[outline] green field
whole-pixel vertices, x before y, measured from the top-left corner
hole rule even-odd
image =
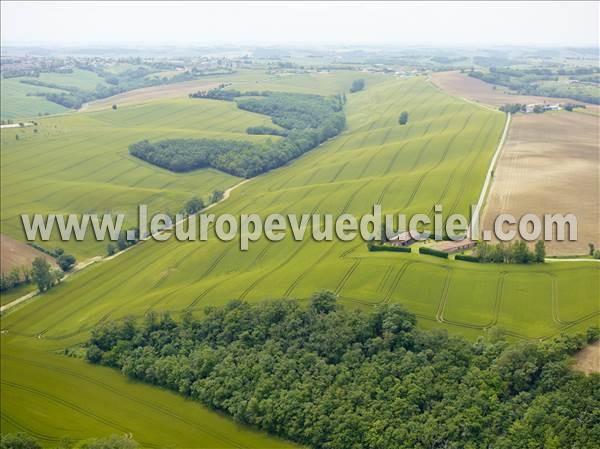
[[[21,129],[6,129],[2,131],[2,232],[23,240],[20,213],[125,213],[130,217],[129,224],[133,227],[138,204],[147,204],[150,211],[161,212],[177,212],[193,196],[203,197],[206,201],[213,190],[226,188],[238,182],[239,178],[209,169],[183,175],[178,175],[147,164],[129,155],[128,144],[144,139],[159,139],[169,137],[222,137],[248,139],[265,139],[260,136],[248,136],[244,130],[249,126],[270,123],[267,117],[238,110],[233,103],[184,99],[143,106],[134,106],[85,114],[77,114],[39,120],[36,134],[33,127]],[[81,258],[104,254],[106,244],[89,238],[84,242],[60,242],[56,235],[51,242],[39,242],[48,247],[64,246],[68,251]],[[15,134],[21,138],[16,141]]]
[[[33,118],[39,115],[55,114],[68,111],[68,109],[58,104],[48,101],[46,98],[27,94],[32,93],[61,93],[61,90],[44,87],[25,84],[21,83],[18,78],[0,79],[0,89],[3,93],[0,97],[0,118],[3,120],[13,119],[12,120],[29,118]]]
[[[380,303],[401,303],[418,315],[421,326],[442,328],[473,337],[497,326],[513,338],[546,338],[564,330],[580,330],[599,321],[600,267],[592,262],[542,264],[537,266],[481,265],[414,254],[369,253],[364,242],[316,242],[309,238],[297,243],[289,236],[276,244],[261,238],[242,253],[237,242],[220,242],[212,235],[208,242],[145,242],[111,261],[95,264],[31,303],[3,317],[2,356],[3,406],[3,429],[14,430],[24,427],[51,440],[67,432],[77,436],[130,431],[138,441],[198,448],[236,447],[225,440],[196,437],[179,427],[152,425],[163,416],[153,406],[165,404],[185,420],[200,419],[208,411],[158,389],[139,385],[130,393],[128,382],[118,374],[55,353],[67,347],[76,349],[97,323],[129,315],[141,317],[150,310],[177,313],[190,309],[199,314],[205,306],[221,304],[235,298],[253,301],[284,297],[305,299],[316,290],[327,288],[338,292],[341,302],[353,307],[371,307]],[[359,216],[370,211],[374,203],[382,203],[384,212],[409,214],[431,211],[434,204],[442,203],[445,214],[466,213],[477,200],[485,174],[505,124],[505,115],[443,94],[423,79],[389,78],[367,84],[367,90],[348,96],[346,132],[286,166],[253,179],[232,193],[231,198],[214,208],[213,213],[350,213]],[[37,135],[8,145],[7,158],[3,157],[3,226],[15,235],[17,210],[103,211],[123,195],[122,209],[156,195],[157,208],[181,203],[194,188],[202,190],[202,170],[179,176],[137,162],[126,155],[127,143],[147,137],[241,133],[251,119],[232,109],[225,113],[239,121],[197,120],[198,116],[235,106],[221,102],[180,100],[45,121]],[[256,442],[242,430],[229,433],[230,422],[209,424],[209,428],[240,442],[237,447],[273,447],[277,442]],[[351,79],[348,73],[340,80],[329,74],[324,88],[333,93]],[[120,398],[131,413],[117,411],[106,390],[129,393]],[[296,78],[265,81],[266,88],[291,85]],[[70,183],[56,179],[56,170],[78,173]],[[43,415],[22,405],[44,400]],[[402,110],[410,111],[409,124],[397,125]],[[296,91],[307,91],[313,82],[306,76]],[[97,247],[86,241],[80,253],[92,253]],[[236,179],[212,172],[211,176],[223,176],[223,185],[235,183]],[[63,407],[55,416],[69,416],[58,424],[51,407]],[[63,156],[42,159],[63,147]],[[11,143],[14,135],[2,134]],[[69,200],[60,196],[69,191]]]
[[[65,73],[43,72],[37,78],[29,77],[19,77],[0,80],[1,92],[1,109],[0,116],[1,120],[34,118],[42,115],[55,114],[69,111],[68,108],[50,101],[43,97],[27,94],[42,93],[64,93],[64,90],[22,83],[21,80],[37,81],[76,88],[86,91],[92,91],[99,85],[106,85],[105,80],[92,71],[74,69],[72,73]]]

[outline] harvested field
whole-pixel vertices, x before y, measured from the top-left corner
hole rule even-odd
[[[494,217],[502,213],[509,213],[518,218],[527,213],[533,213],[541,217],[545,213],[574,214],[578,220],[578,241],[546,242],[547,255],[574,255],[587,253],[589,241],[600,245],[600,231],[598,227],[600,220],[599,189],[599,137],[600,125],[597,118],[591,115],[562,112],[541,114],[518,115],[513,118],[506,142],[496,168],[483,219],[484,229],[492,229]]]
[[[1,256],[0,271],[4,274],[8,273],[15,267],[30,266],[34,259],[40,256],[46,258],[52,265],[57,266],[55,260],[51,257],[26,244],[13,239],[6,235],[0,233],[0,250]]]
[[[184,82],[155,86],[133,90],[99,100],[93,101],[82,106],[79,112],[88,111],[93,111],[108,108],[115,104],[119,106],[134,104],[139,104],[154,100],[180,98],[187,98],[188,94],[200,90],[205,90],[217,87],[218,83],[205,80],[194,80]]]
[[[599,341],[585,348],[578,353],[575,358],[576,361],[574,367],[577,370],[583,372],[587,374],[594,373],[600,373],[600,341]]]
[[[432,82],[440,88],[453,95],[465,98],[469,100],[496,107],[509,103],[523,103],[527,104],[548,102],[550,103],[563,102],[580,103],[570,99],[515,94],[500,86],[495,89],[490,84],[457,71],[451,71],[447,72],[438,72],[431,75]],[[600,110],[598,105],[588,105],[585,107],[591,112],[597,114]]]

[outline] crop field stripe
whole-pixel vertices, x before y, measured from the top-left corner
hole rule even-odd
[[[156,257],[150,257],[145,261],[146,263],[141,266],[129,267],[133,269],[133,273],[127,274],[127,270],[121,272],[120,274],[125,276],[123,280],[114,284],[114,287],[118,287],[128,282],[134,276],[141,273],[149,266],[156,261],[162,258],[163,254],[156,250],[153,255]],[[93,296],[91,300],[87,300],[73,311],[61,316],[58,321],[42,330],[37,336],[41,336],[45,334],[53,327],[57,324],[74,315],[80,311],[87,308],[98,299],[102,297],[102,292],[97,295]],[[113,275],[110,271],[106,270],[93,280],[97,282],[104,275]],[[60,335],[55,337],[48,337],[46,338],[61,339]],[[71,294],[79,289],[75,289],[70,292]],[[78,288],[85,287],[85,284],[84,284]],[[59,308],[56,312],[61,312]],[[44,316],[48,318],[48,315]]]
[[[47,392],[31,387],[14,382],[5,380],[1,380],[1,384],[6,388],[7,387],[22,390],[56,403],[95,420],[122,433],[128,433],[129,429],[110,419],[102,417],[71,402]]]
[[[391,300],[392,296],[396,290],[396,289],[405,273],[408,267],[416,263],[412,261],[408,261],[402,265],[398,270],[395,275],[392,279],[391,284],[387,291],[383,300],[383,303],[388,304]]]
[[[475,152],[465,174],[462,178],[462,180],[459,191],[455,197],[454,201],[450,209],[450,214],[455,213],[459,203],[463,196],[466,186],[466,184],[469,179],[474,165],[478,158],[479,153]],[[479,131],[471,146],[470,151],[466,154],[469,155],[473,152],[473,147],[475,143],[479,137],[484,128],[483,126]],[[484,145],[493,128],[490,127],[486,134]],[[492,118],[488,118],[488,122],[489,120]],[[469,156],[465,156],[465,158]]]
[[[473,112],[467,119],[464,123],[462,128],[460,132],[456,133],[451,139],[445,150],[442,154],[440,160],[435,164],[426,170],[419,178],[407,200],[407,201],[404,207],[408,207],[412,202],[416,196],[424,180],[427,176],[430,173],[440,165],[444,160],[453,142],[455,137],[457,136],[463,131],[470,120],[473,114]],[[418,159],[423,152],[425,147],[423,147],[419,154]],[[416,167],[414,165],[411,171]],[[425,146],[431,141],[429,140]]]
[[[453,269],[446,268],[446,275],[442,289],[439,302],[438,307],[436,314],[436,321],[443,322],[444,311],[446,306],[448,295],[453,273]]]
[[[348,269],[338,283],[338,284],[335,290],[335,293],[339,295],[349,280],[360,264],[362,260],[363,259],[356,259],[349,269]]]
[[[389,278],[389,277],[393,271],[393,266],[391,265],[390,264],[382,277],[379,282],[376,291],[378,292],[382,292]]]
[[[191,426],[217,439],[228,443],[237,448],[244,449],[241,445],[221,433],[206,428],[178,414],[174,411],[163,405],[163,404],[140,398],[130,394],[125,391],[115,388],[109,384],[95,378],[81,374],[71,370],[19,357],[4,355],[1,357],[35,366],[50,371],[55,372],[76,378],[92,384],[131,401],[149,408],[159,413]]]
[[[63,438],[54,437],[50,435],[39,432],[19,422],[4,411],[2,413],[1,419],[4,420],[19,431],[26,433],[35,438],[39,440],[52,443],[61,441]]]

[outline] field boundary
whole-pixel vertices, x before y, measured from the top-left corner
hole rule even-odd
[[[507,117],[504,129],[496,150],[488,168],[481,192],[473,214],[478,227],[480,224],[480,217],[491,183],[493,177],[493,173],[505,142],[511,120],[511,114],[507,112]]]

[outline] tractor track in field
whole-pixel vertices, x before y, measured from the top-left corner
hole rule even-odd
[[[208,429],[182,416],[160,403],[144,399],[138,397],[116,388],[107,383],[92,377],[84,375],[68,369],[56,367],[52,365],[30,360],[25,358],[3,355],[2,358],[4,358],[38,367],[53,372],[73,377],[81,380],[106,390],[120,397],[124,397],[131,401],[144,406],[162,415],[167,416],[201,431],[217,439],[228,443],[237,448],[243,449],[245,448],[226,436],[214,431]],[[157,445],[152,445],[152,447],[160,447]],[[143,445],[148,446],[145,442]]]
[[[257,278],[247,287],[241,293],[238,297],[238,299],[242,300],[246,298],[251,291],[265,279],[270,276],[277,271],[294,259],[299,252],[305,247],[306,241],[301,244],[297,244],[295,250],[279,265],[272,268],[262,275]],[[310,213],[310,215],[315,214],[318,209],[326,199],[334,195],[340,190],[341,184],[328,196],[324,196],[313,208]]]
[[[459,321],[449,320],[443,317],[443,313],[439,317],[440,322],[470,329],[485,330],[497,325],[499,318],[500,311],[505,278],[508,272],[502,271],[498,279],[495,298],[493,306],[492,317],[490,322],[483,324],[472,324]]]
[[[402,265],[391,279],[391,283],[381,303],[385,304],[389,304],[396,289],[408,268],[416,262],[408,261]]]
[[[98,422],[123,433],[127,433],[131,431],[128,428],[121,426],[118,422],[102,417],[71,402],[47,392],[38,389],[14,382],[5,380],[2,380],[1,383],[5,389],[7,387],[20,390],[40,397],[63,406],[75,412],[88,417]]]
[[[400,155],[407,144],[407,142],[403,142],[405,143],[402,143],[398,149],[399,150],[396,150],[392,159],[388,165],[384,174],[384,176],[387,176],[390,172],[395,164],[399,156]]]
[[[441,165],[447,156],[454,141],[459,134],[465,129],[471,118],[474,113],[473,111],[467,118],[463,124],[462,129],[453,135],[442,153],[440,158],[437,162],[422,173],[408,198],[406,203],[404,207],[407,208],[412,202],[416,196],[423,182],[428,175],[440,165]],[[434,136],[428,140],[422,148],[417,159],[418,160],[425,149],[431,141]],[[413,165],[413,168],[409,171],[412,172],[417,165]],[[445,129],[446,129],[449,122],[447,122]]]
[[[459,191],[450,209],[450,214],[453,214],[458,206],[459,201],[462,199],[464,192],[466,188],[466,184],[470,176],[476,161],[478,160],[478,155],[479,154],[475,153],[467,169],[467,171],[463,177]],[[488,120],[480,130],[474,140],[470,150],[468,154],[472,153],[474,143],[479,137],[484,128],[488,124],[490,119],[488,117]],[[490,127],[485,136],[484,141],[485,142],[492,131],[494,127]],[[466,162],[467,157],[465,157]]]
[[[62,438],[57,437],[47,434],[36,431],[19,422],[4,411],[3,410],[1,419],[5,421],[13,427],[19,431],[26,433],[35,438],[39,440],[52,443],[59,442]]]
[[[359,266],[362,260],[363,259],[355,259],[354,263],[353,263],[345,273],[338,283],[337,287],[336,285],[335,294],[339,295],[353,274]]]
[[[379,292],[383,292],[385,285],[387,282],[392,272],[394,267],[390,264],[382,277],[378,283],[376,291]]]
[[[338,178],[349,163],[349,161],[347,161],[338,169],[334,176],[329,182],[330,183],[334,183],[336,182]]]
[[[443,284],[439,302],[436,314],[436,320],[439,322],[443,322],[444,318],[443,317],[445,308],[447,303],[448,295],[449,290],[452,279],[453,273],[453,268],[446,268],[446,276],[444,280],[444,284]]]

